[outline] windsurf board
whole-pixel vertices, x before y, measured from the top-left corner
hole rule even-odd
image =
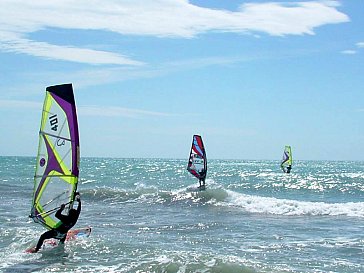
[[[86,228],[73,229],[68,232],[66,237],[66,241],[72,241],[81,238],[89,237],[91,233],[91,227],[84,227]],[[44,241],[42,248],[40,250],[52,248],[57,247],[59,243],[59,240],[52,238]],[[35,251],[35,245],[33,243],[33,245],[24,251],[27,253],[34,253]]]

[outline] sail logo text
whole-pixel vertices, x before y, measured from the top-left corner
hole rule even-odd
[[[199,159],[195,158],[194,160],[194,164],[203,164],[204,163],[203,159]]]
[[[50,116],[49,119],[51,127],[51,130],[56,131],[57,131],[58,125],[58,121],[56,113],[55,115]]]
[[[63,139],[58,139],[56,143],[58,145],[56,146],[61,146],[65,145],[65,140]]]

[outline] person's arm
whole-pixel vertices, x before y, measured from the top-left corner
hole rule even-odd
[[[77,210],[78,216],[80,214],[81,208],[81,200],[80,195],[77,191],[75,198],[75,199],[78,203]]]
[[[55,215],[59,220],[63,221],[63,220],[65,216],[63,215],[62,214],[63,209],[65,208],[65,204],[62,204],[59,210],[57,211]]]

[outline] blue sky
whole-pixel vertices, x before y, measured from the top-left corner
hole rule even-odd
[[[258,0],[245,1],[129,0],[26,1],[14,0],[0,0],[0,155],[19,155],[36,156],[41,112],[46,86],[73,82],[79,119],[81,156],[188,158],[193,133],[202,135],[209,158],[226,159],[280,159],[285,145],[292,144],[294,158],[311,160],[364,160],[364,30],[364,1],[296,1],[278,2]]]

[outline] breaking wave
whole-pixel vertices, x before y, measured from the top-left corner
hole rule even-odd
[[[214,185],[210,186],[204,191],[199,191],[195,188],[187,187],[170,191],[160,190],[154,186],[146,186],[141,184],[132,189],[125,189],[106,187],[97,188],[83,192],[83,196],[97,202],[110,203],[138,202],[145,203],[175,204],[183,202],[193,204],[208,205],[231,208],[237,208],[249,213],[256,213],[276,215],[297,216],[302,216],[306,215],[313,216],[344,216],[364,218],[364,202],[357,202],[335,203],[322,202],[302,201],[254,195],[249,195],[226,189],[220,186]]]

